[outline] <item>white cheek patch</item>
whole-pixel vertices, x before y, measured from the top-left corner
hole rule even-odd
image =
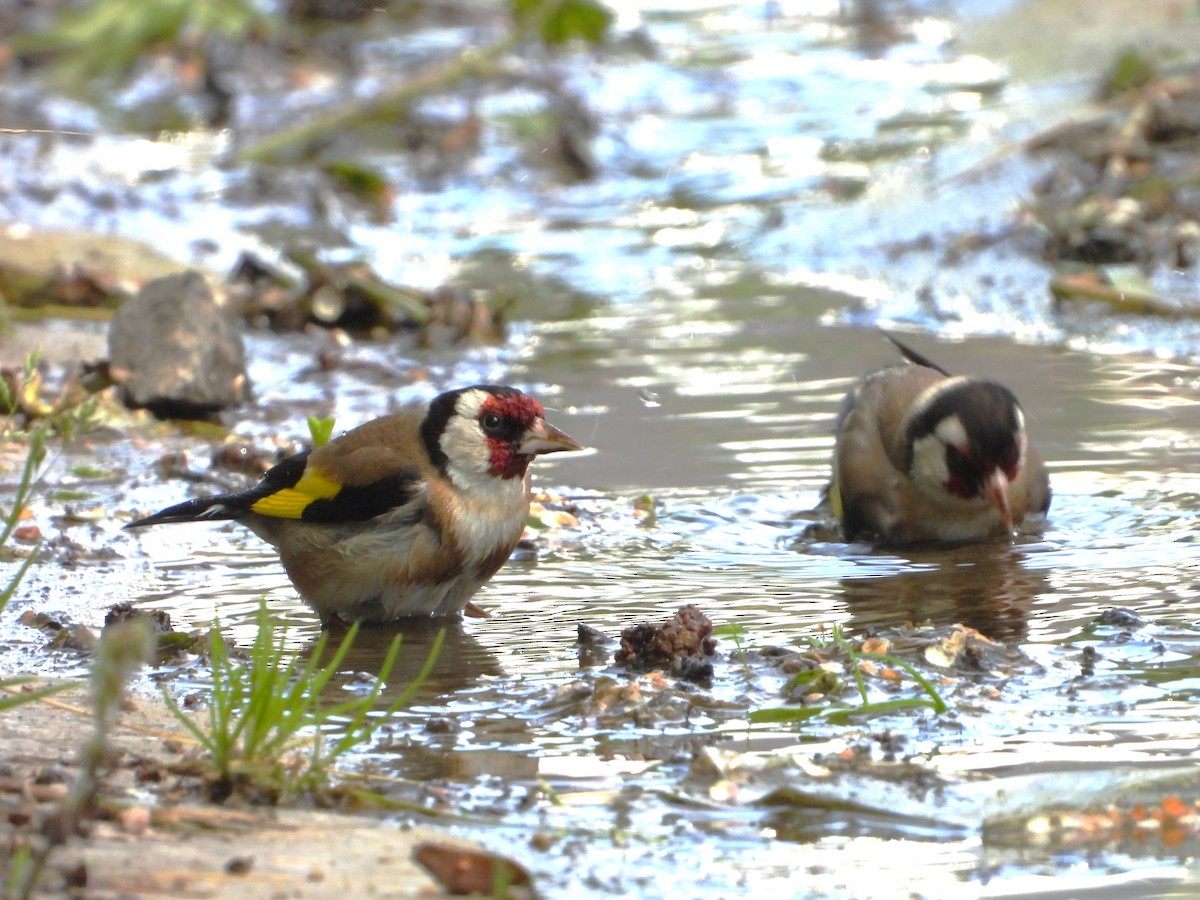
[[[951,415],[941,420],[936,427],[934,433],[942,444],[962,448],[967,448],[969,443],[965,429],[958,415]]]
[[[471,390],[460,395],[455,406],[456,415],[471,421],[475,421],[483,404],[490,396],[487,392],[480,390]]]
[[[1015,413],[1017,426],[1016,431],[1018,438],[1018,454],[1017,471],[1020,472],[1024,469],[1026,461],[1028,442],[1025,428],[1025,418],[1021,409],[1016,406]]]
[[[945,494],[945,485],[950,476],[946,463],[946,445],[937,432],[924,436],[913,443],[913,453],[910,474],[913,481],[923,492],[932,496],[939,496]],[[945,421],[938,426],[939,432]]]
[[[478,490],[494,478],[490,474],[491,463],[489,446],[476,420],[479,409],[489,395],[482,391],[471,391],[462,395],[456,404],[455,413],[447,422],[439,443],[448,460],[446,468],[447,475],[457,488],[465,490]]]

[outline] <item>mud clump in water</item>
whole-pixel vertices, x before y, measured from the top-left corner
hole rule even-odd
[[[626,629],[621,634],[620,648],[615,655],[615,661],[634,671],[662,670],[678,677],[694,681],[703,681],[712,678],[713,667],[709,657],[714,655],[716,642],[712,635],[712,622],[694,605],[687,605],[680,608],[672,619],[663,625],[640,624]]]
[[[174,630],[170,616],[165,610],[142,610],[135,607],[128,601],[121,601],[109,607],[105,615],[104,625],[105,629],[143,618],[149,622],[152,632],[157,635],[170,633]]]

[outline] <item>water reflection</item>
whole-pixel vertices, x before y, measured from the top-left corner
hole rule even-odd
[[[342,663],[342,672],[374,675],[379,673],[393,640],[400,636],[401,645],[386,685],[380,693],[377,705],[385,709],[417,679],[434,647],[438,634],[444,632],[443,642],[430,674],[412,701],[413,705],[437,704],[447,696],[474,688],[483,677],[499,677],[504,671],[496,655],[480,643],[460,619],[416,619],[375,627],[360,628]],[[331,658],[343,640],[343,635],[331,635],[323,653],[322,664]],[[301,655],[305,658],[310,657],[315,645],[311,643]]]
[[[1035,599],[1047,590],[1046,573],[1026,568],[1020,548],[1005,544],[985,544],[946,549],[907,551],[902,556],[912,566],[896,574],[841,579],[842,599],[850,615],[850,622],[859,629],[892,628],[905,623],[964,624],[1000,642],[1020,641],[1028,635],[1028,617]]]

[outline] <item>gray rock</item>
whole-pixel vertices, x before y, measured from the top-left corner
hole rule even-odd
[[[146,409],[163,418],[201,418],[250,399],[250,384],[245,366],[245,352],[239,327],[219,308],[204,277],[193,270],[148,281],[135,297],[123,304],[113,319],[109,334],[109,356],[114,378],[121,385],[127,406]]]

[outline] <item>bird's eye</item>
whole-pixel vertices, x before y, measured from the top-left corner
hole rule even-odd
[[[498,415],[494,413],[485,413],[481,419],[481,426],[485,432],[492,433],[499,431],[502,425],[502,418]]]
[[[977,465],[967,451],[957,445],[949,444],[946,448],[946,465],[951,474],[963,478],[970,477],[972,473],[976,471]]]

